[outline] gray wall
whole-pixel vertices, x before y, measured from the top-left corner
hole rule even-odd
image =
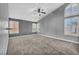
[[[20,28],[19,26],[20,32],[20,34],[27,34],[32,33],[32,22],[22,21],[21,20],[19,24]]]
[[[30,21],[21,20],[17,19],[9,18],[10,21],[18,21],[19,23],[19,33],[17,34],[10,34],[9,36],[11,37],[23,35],[34,34],[33,32],[32,34],[32,22]]]
[[[70,36],[64,35],[64,8],[68,5],[66,4],[65,4],[50,14],[43,18],[39,21],[40,25],[40,34],[48,35],[49,36],[53,36],[61,38],[68,40],[70,40],[74,41],[79,42],[79,39],[78,38],[74,36]]]
[[[8,30],[4,29],[7,28],[8,28],[8,4],[6,3],[0,3],[0,54],[2,55],[6,54],[7,50],[8,42],[9,37],[8,39]]]

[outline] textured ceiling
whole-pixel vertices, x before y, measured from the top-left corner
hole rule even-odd
[[[62,3],[9,3],[9,17],[12,18],[20,19],[25,20],[36,22],[47,15],[55,10],[62,5],[64,4]],[[33,14],[33,10],[37,9],[35,8],[40,8],[39,7],[43,8],[46,12],[46,14],[41,16],[40,18],[37,14]]]

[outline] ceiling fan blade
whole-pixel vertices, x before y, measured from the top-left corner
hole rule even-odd
[[[37,10],[32,11],[35,12],[37,12]]]
[[[46,12],[42,12],[40,13],[46,14]]]
[[[41,11],[44,11],[44,9],[41,9]]]
[[[35,10],[34,9],[33,14],[37,14],[37,10]]]
[[[38,15],[41,16],[41,14]]]

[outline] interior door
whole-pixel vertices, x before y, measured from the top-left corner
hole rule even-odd
[[[8,4],[6,3],[0,3],[0,53],[1,55],[5,55],[7,51],[8,41],[8,29],[7,31],[8,25]]]

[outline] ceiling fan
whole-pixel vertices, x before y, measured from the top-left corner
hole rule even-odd
[[[33,10],[34,14],[39,14],[37,15],[42,16],[42,14],[46,14],[47,13],[43,10],[45,9],[40,8],[36,8],[38,9]]]

